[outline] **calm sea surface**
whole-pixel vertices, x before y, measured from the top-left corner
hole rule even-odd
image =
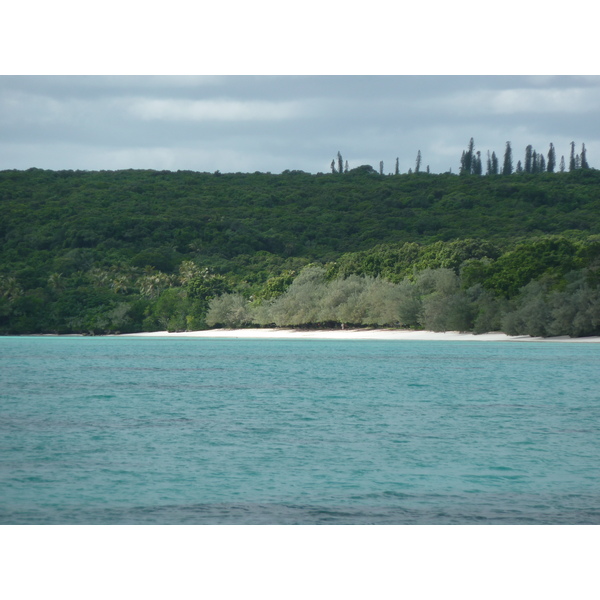
[[[205,339],[0,337],[0,524],[600,524],[600,344]]]

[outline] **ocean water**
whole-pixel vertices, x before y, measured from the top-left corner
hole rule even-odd
[[[0,337],[0,524],[600,524],[600,344],[561,343],[275,340],[99,337]]]

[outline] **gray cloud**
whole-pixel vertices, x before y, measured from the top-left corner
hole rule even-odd
[[[392,171],[397,156],[403,173],[413,166],[418,149],[433,172],[457,171],[461,153],[472,136],[484,156],[488,149],[502,156],[506,141],[511,141],[515,164],[528,144],[544,154],[552,141],[559,155],[568,156],[570,140],[586,144],[590,165],[600,165],[600,123],[596,112],[600,102],[600,78],[571,76],[255,76],[4,76],[0,78],[0,168],[99,169],[139,168],[233,172],[299,169],[311,172],[326,171],[339,149],[351,168],[365,163],[377,167],[382,159],[386,173]]]

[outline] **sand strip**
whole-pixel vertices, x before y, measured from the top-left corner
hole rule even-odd
[[[600,337],[571,338],[566,336],[548,338],[524,336],[509,336],[500,332],[494,332],[476,335],[471,333],[418,331],[406,330],[369,329],[323,330],[301,330],[284,328],[218,329],[169,333],[165,331],[123,334],[127,336],[150,337],[177,337],[210,338],[263,339],[313,339],[336,340],[390,340],[413,341],[481,341],[536,342],[564,342],[581,343],[600,342]]]

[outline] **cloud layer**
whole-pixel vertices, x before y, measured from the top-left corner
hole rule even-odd
[[[511,141],[515,163],[521,158],[528,143],[544,154],[552,141],[559,156],[570,152],[569,142],[585,143],[591,167],[600,166],[600,126],[596,107],[600,105],[600,78],[571,76],[552,77],[502,76],[226,76],[222,77],[146,76],[0,76],[0,169],[121,169],[134,168],[236,172],[299,170],[325,173],[339,150],[350,167],[384,162],[385,173],[393,170],[397,156],[402,173],[413,167],[418,150],[432,172],[458,171],[460,156],[472,136],[485,157],[487,150],[503,154],[506,141]]]

